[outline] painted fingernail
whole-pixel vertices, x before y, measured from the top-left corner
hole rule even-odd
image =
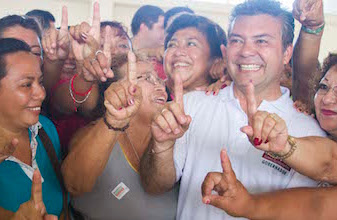
[[[224,83],[221,87],[221,89],[223,89],[227,87],[226,83],[225,85]]]
[[[259,138],[254,138],[253,142],[255,146],[259,146],[262,142],[262,140],[257,139]]]
[[[134,99],[133,98],[129,100],[129,105],[134,105]]]
[[[137,90],[135,86],[132,91],[134,93],[136,93]]]
[[[121,107],[117,110],[120,111],[124,108]]]
[[[269,140],[267,138],[265,142],[264,141],[265,144],[269,142]]]
[[[86,35],[88,34],[82,33],[81,36],[83,39],[87,39],[88,36]]]
[[[210,200],[208,198],[205,202],[206,204],[210,204]]]
[[[213,95],[215,95],[216,94],[214,90]]]
[[[205,91],[206,95],[209,91],[207,90]]]

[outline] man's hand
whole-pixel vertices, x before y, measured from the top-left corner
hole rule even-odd
[[[293,17],[297,20],[304,26],[311,29],[316,29],[323,25],[324,21],[323,4],[323,0],[295,0],[293,4]]]
[[[242,132],[246,133],[253,145],[257,148],[264,151],[272,152],[283,155],[283,152],[287,152],[286,145],[287,147],[288,130],[285,121],[276,114],[263,111],[257,111],[257,105],[255,96],[254,85],[250,82],[246,90],[247,111],[248,121],[248,126],[241,128]]]
[[[222,150],[220,154],[221,162],[223,173],[217,172],[212,172],[208,173],[203,182],[201,187],[202,193],[202,199],[203,203],[212,205],[223,210],[227,213],[232,216],[238,217],[242,217],[246,215],[247,211],[253,208],[253,201],[250,195],[240,181],[236,179],[236,175],[232,169],[230,161],[227,154],[225,150]],[[211,194],[213,190],[218,194]]]
[[[104,94],[105,99],[104,104],[107,110],[106,115],[107,122],[112,126],[117,128],[121,128],[125,126],[129,123],[131,119],[137,112],[141,104],[142,100],[142,93],[141,88],[137,86],[137,81],[136,58],[133,52],[129,50],[128,59],[128,71],[126,79],[113,83],[109,87]]]
[[[63,5],[62,12],[62,17],[60,30],[58,30],[54,28],[50,28],[43,33],[42,42],[43,49],[47,58],[52,61],[60,60],[64,60],[67,59],[69,52],[70,42],[68,30],[68,18],[67,7]]]
[[[175,74],[174,79],[174,101],[168,103],[160,113],[155,116],[151,126],[152,128],[152,133],[156,142],[165,142],[170,140],[173,141],[180,137],[185,133],[188,128],[191,121],[191,117],[185,114],[184,110],[183,95],[183,83],[181,78],[179,74]],[[162,149],[158,149],[159,152]]]

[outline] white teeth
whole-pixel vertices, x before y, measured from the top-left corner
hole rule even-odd
[[[259,65],[250,64],[246,65],[240,65],[240,69],[246,71],[256,71],[260,69],[262,67]]]
[[[36,111],[40,111],[41,109],[41,107],[36,107],[34,108],[29,108],[29,110]]]
[[[174,64],[174,67],[185,67],[189,66],[189,64],[181,62],[178,62]]]

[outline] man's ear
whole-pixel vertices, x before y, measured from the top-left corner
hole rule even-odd
[[[293,52],[293,46],[292,44],[288,46],[287,47],[285,51],[284,50],[283,59],[283,64],[286,64],[284,65],[288,64],[292,56]]]

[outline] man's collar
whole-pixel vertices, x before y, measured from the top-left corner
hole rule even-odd
[[[286,110],[288,109],[284,108],[284,104],[288,102],[291,102],[289,89],[284,87],[280,87],[282,95],[277,99],[272,101],[263,100],[259,106],[258,108],[259,110],[261,106],[267,105],[271,105],[273,106],[282,112],[288,111]],[[234,82],[232,82],[229,87],[229,92],[224,92],[221,98],[221,100],[224,102],[230,102],[236,100],[237,100],[237,103],[240,103],[238,99],[235,97],[234,92]]]

